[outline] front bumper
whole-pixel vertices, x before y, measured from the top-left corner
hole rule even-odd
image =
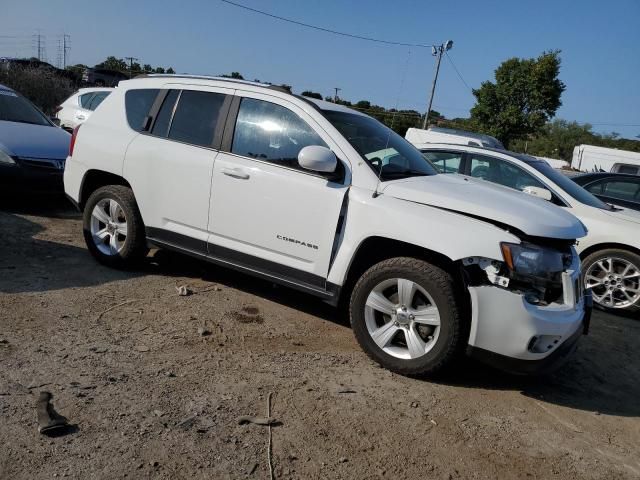
[[[25,159],[17,158],[14,165],[4,165],[0,166],[0,189],[4,192],[23,192],[62,193],[64,189],[63,186],[63,180],[64,160],[34,159]]]
[[[567,304],[554,304],[547,306],[539,306],[528,303],[521,294],[492,286],[469,287],[472,303],[472,322],[467,353],[472,356],[503,370],[515,373],[543,373],[551,371],[560,366],[573,352],[581,335],[587,332],[591,314],[590,292],[574,296],[576,300]],[[570,297],[575,292],[566,292],[565,298]],[[579,271],[578,280],[574,285],[579,285]]]

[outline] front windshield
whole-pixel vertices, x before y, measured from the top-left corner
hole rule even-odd
[[[373,118],[358,114],[324,109],[323,114],[349,142],[375,172],[383,181],[409,177],[434,175],[438,173],[435,167],[412,145],[403,138]]]
[[[50,126],[51,124],[43,114],[32,105],[29,101],[13,92],[5,90],[0,90],[0,121],[6,121],[32,124]]]
[[[535,162],[529,162],[530,165],[541,173],[550,180],[556,184],[570,196],[579,202],[592,207],[607,210],[613,209],[608,205],[571,180],[566,176],[554,169],[547,163],[543,161],[537,161]]]

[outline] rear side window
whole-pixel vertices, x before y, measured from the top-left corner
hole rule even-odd
[[[127,120],[129,125],[133,130],[142,131],[144,119],[148,114],[159,91],[159,89],[136,89],[132,90],[128,90],[125,95],[125,105]]]
[[[90,101],[87,108],[92,111],[94,111],[102,102],[109,94],[109,92],[97,92]]]
[[[85,109],[89,109],[89,104],[95,93],[91,92],[81,95],[79,98],[80,106]]]
[[[287,108],[268,102],[247,98],[242,98],[233,138],[232,153],[243,156],[267,161],[292,168],[300,169],[297,158],[301,149],[309,145],[327,146],[317,133],[305,122]]]
[[[220,111],[225,99],[225,95],[214,93],[198,91],[183,90],[180,95],[177,106],[170,125],[168,138],[179,141],[201,146],[212,146],[214,134]]]

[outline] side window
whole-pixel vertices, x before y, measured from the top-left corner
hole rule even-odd
[[[423,155],[432,163],[440,173],[458,173],[461,165],[463,153],[459,152],[431,151],[422,151]]]
[[[91,101],[95,94],[94,92],[90,92],[82,95],[79,98],[79,102],[81,107],[85,109],[88,109]]]
[[[584,187],[586,190],[595,195],[602,195],[603,193],[604,182],[600,181]]]
[[[133,130],[142,131],[144,119],[149,113],[151,107],[160,89],[134,89],[132,90],[128,90],[125,94],[125,105],[127,120],[129,125]]]
[[[168,138],[179,141],[201,146],[212,147],[214,134],[220,111],[226,97],[222,94],[199,91],[183,90],[180,95],[169,129]]]
[[[299,153],[302,148],[312,145],[327,146],[317,133],[307,124],[295,114],[286,108],[269,102],[244,97],[241,102],[234,133],[231,152],[243,156],[267,161],[292,168],[300,169],[297,159]]]
[[[617,180],[613,180],[604,183],[602,189],[602,195],[617,199],[634,201],[640,199],[639,191],[640,189],[640,184],[632,181]]]
[[[164,100],[156,118],[151,134],[162,137],[167,137],[171,120],[173,115],[175,104],[180,92],[179,90],[170,90]]]
[[[477,155],[472,155],[470,161],[470,176],[482,179],[490,182],[499,184],[521,191],[525,188],[530,186],[546,188],[541,182],[536,179],[530,174],[519,167],[503,160],[485,156]]]
[[[92,111],[93,111],[101,104],[104,99],[108,96],[109,92],[97,92],[90,101],[88,105],[88,109]]]
[[[629,165],[618,165],[616,170],[615,171],[619,173],[633,174],[636,175],[640,172],[640,167],[633,166]]]

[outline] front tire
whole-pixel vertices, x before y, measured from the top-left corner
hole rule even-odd
[[[618,311],[635,312],[640,311],[640,256],[630,251],[619,249],[605,249],[592,253],[582,261],[585,286],[592,289],[594,303],[602,309],[612,312]]]
[[[421,375],[434,374],[452,363],[464,346],[464,329],[455,282],[450,274],[439,268],[419,259],[404,257],[399,257],[382,261],[367,270],[357,282],[351,295],[350,308],[351,325],[357,340],[369,357],[387,369],[403,375]]]
[[[129,268],[135,266],[147,253],[144,225],[131,188],[119,185],[109,185],[98,189],[92,193],[86,203],[83,214],[83,230],[85,241],[90,252],[100,263],[116,268]]]

